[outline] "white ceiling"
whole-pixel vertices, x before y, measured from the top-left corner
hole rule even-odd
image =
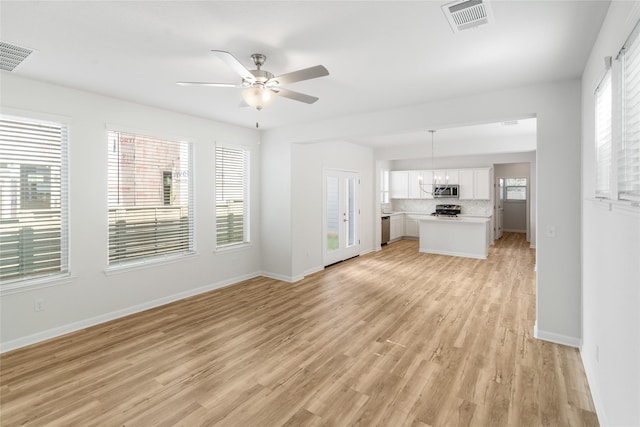
[[[492,1],[495,23],[454,35],[440,7],[449,1],[253,1],[1,1],[0,40],[38,50],[14,70],[15,74],[252,128],[259,119],[262,130],[369,112],[399,108],[447,98],[579,77],[608,7],[608,1]],[[174,83],[179,80],[239,83],[239,78],[224,63],[210,54],[210,49],[228,50],[250,69],[250,54],[258,52],[268,56],[263,68],[277,75],[319,64],[327,66],[330,76],[292,84],[286,87],[321,98],[317,103],[309,105],[281,98],[261,112],[239,107],[242,90],[235,88],[182,87]],[[426,135],[420,133],[359,138],[358,143],[375,146],[422,141]],[[506,125],[475,129],[496,132],[514,132]],[[447,138],[445,130],[438,138]]]

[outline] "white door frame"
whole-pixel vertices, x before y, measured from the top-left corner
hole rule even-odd
[[[504,188],[499,184],[504,183],[504,177],[496,176],[495,179],[495,184],[496,192],[495,196],[494,217],[494,240],[501,238],[503,234],[504,224]]]
[[[323,171],[323,189],[322,193],[323,201],[322,247],[323,259],[323,266],[330,265],[359,255],[360,251],[360,181],[360,172],[337,169],[325,168]],[[327,180],[330,176],[338,178],[339,203],[337,220],[339,229],[338,234],[338,248],[330,250],[328,246],[328,222],[329,218],[327,212],[328,208],[327,197]],[[348,206],[348,201],[345,196],[347,195],[347,186],[348,180],[354,180],[354,197],[352,209],[353,218],[349,218],[347,210]],[[354,228],[353,244],[347,245],[347,228],[351,221],[355,221]]]

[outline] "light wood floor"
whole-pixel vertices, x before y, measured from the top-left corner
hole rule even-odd
[[[578,350],[533,339],[532,334],[535,315],[534,252],[519,234],[508,233],[490,249],[489,259],[484,261],[418,253],[416,241],[399,241],[376,252],[331,267],[294,284],[258,278],[5,354],[1,358],[1,426],[25,425],[134,426],[176,425],[271,426],[350,425],[415,426],[471,425],[476,426],[585,426],[598,425]]]

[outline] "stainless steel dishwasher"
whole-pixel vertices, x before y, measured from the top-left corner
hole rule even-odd
[[[382,216],[381,219],[381,244],[385,244],[389,242],[390,238],[390,216]]]

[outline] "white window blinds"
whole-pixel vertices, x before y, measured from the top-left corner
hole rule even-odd
[[[640,197],[640,44],[639,40],[640,25],[636,25],[636,27],[623,47],[621,52],[622,70],[622,139],[619,153],[618,172],[618,195],[619,199],[639,201]]]
[[[611,69],[609,68],[604,77],[595,91],[596,99],[596,197],[610,197],[610,186],[612,142],[612,88]]]
[[[222,147],[216,147],[215,154],[215,183],[216,205],[216,241],[218,247],[234,244],[249,242],[248,223],[248,189],[249,151],[241,149]]]
[[[192,147],[189,143],[162,139],[115,131],[108,131],[108,256],[110,266],[132,261],[137,261],[193,251],[193,202],[191,176]]]
[[[5,282],[57,274],[68,272],[67,203],[68,198],[67,177],[68,161],[67,152],[68,134],[67,125],[12,117],[2,115],[0,119],[0,281]]]

